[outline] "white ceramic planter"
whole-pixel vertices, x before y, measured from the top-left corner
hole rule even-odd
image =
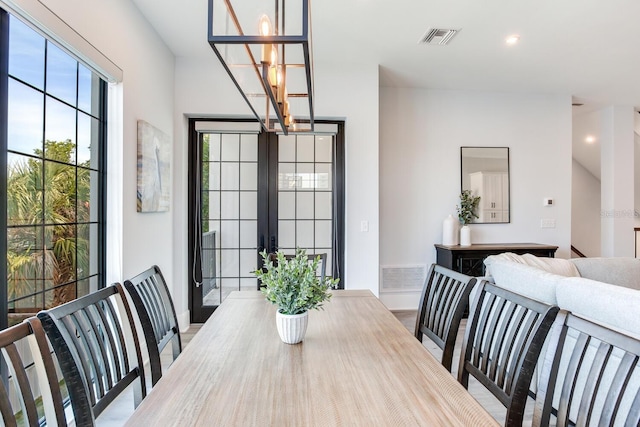
[[[470,246],[471,244],[471,230],[469,226],[465,225],[460,228],[460,246]]]
[[[276,315],[276,323],[278,332],[282,341],[288,344],[297,344],[303,340],[306,332],[308,321],[308,312],[296,315],[287,315],[283,314],[278,311]]]

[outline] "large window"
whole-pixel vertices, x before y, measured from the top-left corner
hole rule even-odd
[[[41,310],[70,301],[104,285],[104,165],[106,97],[106,82],[59,47],[13,16],[8,16],[0,10],[8,29],[2,32],[1,45],[4,51],[4,69],[0,75],[7,82],[0,91],[0,100],[6,107],[1,121],[6,121],[6,135],[0,135],[6,163],[6,280],[3,284],[6,297],[5,313],[0,313],[0,326],[11,325]]]

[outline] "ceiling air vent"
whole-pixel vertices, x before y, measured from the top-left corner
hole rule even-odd
[[[429,28],[423,37],[419,40],[419,44],[438,45],[444,45],[448,44],[451,40],[460,30],[458,29],[447,29]]]

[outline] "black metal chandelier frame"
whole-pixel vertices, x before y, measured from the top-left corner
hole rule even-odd
[[[275,0],[275,35],[246,35],[242,27],[230,0],[209,0],[208,29],[208,42],[236,87],[255,116],[267,132],[281,131],[286,135],[290,132],[308,132],[314,130],[313,85],[312,47],[311,42],[309,6],[309,0],[300,0],[302,8],[301,34],[295,35],[284,35],[285,21],[285,0],[280,0],[283,8],[279,9],[279,0]],[[298,66],[286,63],[286,45],[300,45],[302,49],[306,79],[306,93],[288,93],[289,98],[307,98],[308,102],[309,118],[296,117],[297,122],[309,125],[303,129],[298,129],[295,124],[289,125],[286,120],[285,108],[283,104],[287,100],[279,99],[275,88],[270,81],[269,70],[270,64],[261,59],[257,60],[250,47],[252,45],[269,45],[276,46],[277,51],[281,52],[281,63],[283,78],[282,84],[286,85],[286,67]],[[244,45],[246,53],[254,71],[261,84],[266,100],[265,117],[261,117],[233,73],[230,66],[225,60],[221,50],[223,45]],[[238,34],[230,35],[214,34],[214,2],[224,2],[231,22]],[[269,105],[273,110],[276,121],[272,120]]]

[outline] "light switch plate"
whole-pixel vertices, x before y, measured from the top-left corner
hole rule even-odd
[[[556,226],[556,224],[555,219],[541,219],[541,228],[555,228]]]

